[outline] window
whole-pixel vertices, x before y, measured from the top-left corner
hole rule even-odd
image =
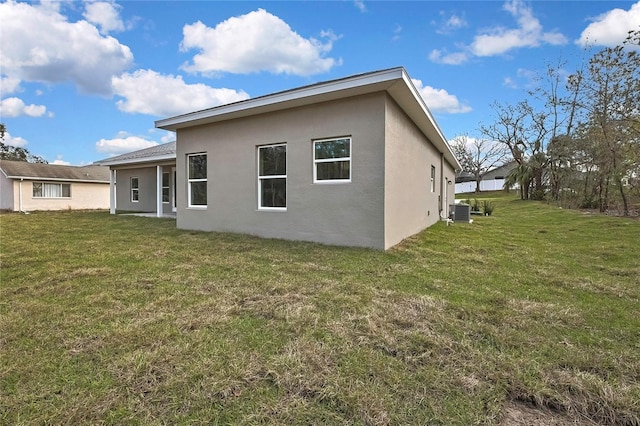
[[[286,194],[287,185],[286,164],[286,144],[278,144],[258,147],[258,205],[259,209],[263,209],[286,210]]]
[[[317,140],[313,142],[314,158],[314,182],[351,182],[351,138],[339,138],[337,139]]]
[[[169,203],[170,199],[170,176],[169,172],[163,172],[162,175],[162,202],[165,203]]]
[[[207,207],[207,154],[190,154],[188,157],[188,207]]]
[[[131,197],[131,201],[134,202],[138,202],[139,200],[139,181],[138,177],[131,177],[130,179]]]
[[[33,198],[70,198],[70,188],[71,184],[50,183],[34,182],[33,185]]]
[[[430,180],[431,192],[435,192],[436,190],[436,167],[432,165],[431,168],[431,175]]]

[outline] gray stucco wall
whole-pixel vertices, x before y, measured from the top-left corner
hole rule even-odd
[[[172,198],[174,193],[173,163],[165,164],[160,163],[145,167],[139,167],[121,168],[117,169],[116,186],[116,203],[118,211],[151,212],[156,212],[157,188],[157,166],[160,165],[162,172],[169,173],[169,180],[170,202],[162,204],[162,213],[171,213],[173,210]],[[139,202],[131,202],[131,177],[138,177],[139,189]]]
[[[118,211],[151,212],[156,212],[156,166],[132,169],[118,169],[116,173],[116,203]],[[139,202],[131,202],[131,177],[137,177],[139,185]]]
[[[315,241],[329,244],[385,248],[384,221],[384,123],[386,94],[378,93],[214,124],[177,130],[178,228],[188,229],[239,232],[265,237]],[[277,143],[287,143],[287,211],[260,211],[257,206],[257,146]],[[352,136],[352,179],[351,183],[313,184],[313,139]],[[207,153],[207,205],[205,209],[187,208],[187,192],[186,171],[187,153]]]
[[[13,180],[9,179],[0,171],[0,209],[5,210],[18,210],[19,207],[16,206],[17,202],[14,203]]]
[[[441,155],[416,126],[399,107],[392,98],[387,97],[386,120],[385,209],[385,248],[389,248],[410,236],[439,221],[438,197],[441,192],[440,178],[441,174]],[[431,191],[431,165],[436,166],[436,183],[435,192]]]

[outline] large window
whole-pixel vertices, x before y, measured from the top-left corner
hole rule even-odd
[[[188,207],[207,207],[207,154],[190,154],[188,157]]]
[[[33,182],[33,198],[71,198],[70,190],[71,184],[51,183]]]
[[[278,144],[258,147],[258,205],[259,209],[285,210],[287,206],[286,200],[287,186],[286,163],[286,144]]]
[[[131,202],[138,202],[139,200],[139,178],[137,177],[131,177],[130,180]]]
[[[313,142],[314,160],[314,182],[351,182],[351,138],[337,138],[335,139],[317,140]]]
[[[169,203],[170,201],[170,176],[169,172],[163,172],[162,175],[162,202],[165,203]]]
[[[436,167],[432,165],[431,167],[430,186],[431,192],[435,192],[436,190]]]

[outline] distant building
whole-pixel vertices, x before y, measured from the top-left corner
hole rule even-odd
[[[502,190],[504,185],[505,179],[511,170],[515,168],[518,164],[514,161],[511,161],[486,172],[482,177],[480,183],[480,191],[487,191]],[[460,171],[456,177],[455,192],[456,194],[465,193],[471,193],[476,191],[476,183],[475,176],[471,173],[464,171]]]
[[[16,161],[0,160],[0,209],[4,210],[19,211],[85,209],[109,209],[109,171],[107,167],[93,165],[89,166],[69,166]]]

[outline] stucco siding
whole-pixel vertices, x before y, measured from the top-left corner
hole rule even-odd
[[[385,95],[381,92],[234,120],[178,130],[177,157],[178,204],[177,227],[185,229],[238,232],[264,237],[313,241],[330,244],[384,248],[384,123]],[[287,143],[287,211],[264,211],[258,209],[257,190],[257,146],[278,143]],[[317,139],[351,136],[352,178],[351,183],[313,184],[313,140]],[[207,208],[187,208],[187,154],[207,153]]]
[[[156,177],[157,170],[154,165],[153,167],[148,167],[129,169],[118,169],[116,173],[116,205],[118,211],[149,212],[156,212],[156,194],[157,190]],[[138,202],[132,201],[131,190],[131,177],[138,177]]]
[[[13,184],[14,204],[13,210],[17,212],[20,208],[20,193],[22,193],[22,207],[24,211],[47,210],[86,209],[109,209],[109,183],[60,182],[51,182],[58,183],[70,184],[70,197],[52,198],[33,197],[33,182],[25,180],[22,183],[18,180],[14,180]],[[45,180],[40,180],[36,182],[48,182]]]
[[[16,210],[14,203],[14,193],[12,180],[8,179],[0,170],[0,210]]]
[[[391,247],[408,237],[437,222],[439,217],[438,198],[441,189],[439,185],[441,165],[441,155],[423,134],[389,96],[386,103],[386,152],[385,175],[385,248]],[[435,166],[436,185],[434,193],[431,191],[431,166]]]

